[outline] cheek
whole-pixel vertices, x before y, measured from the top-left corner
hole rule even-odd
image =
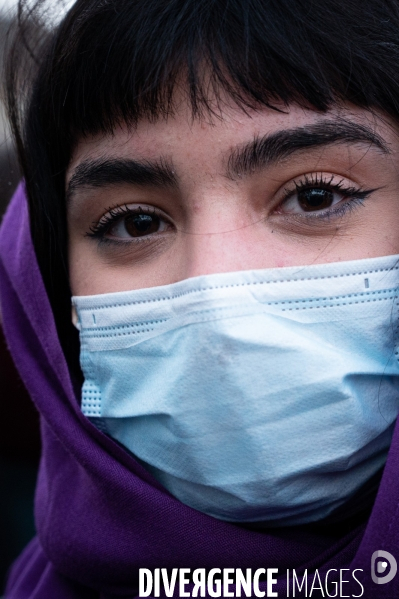
[[[387,198],[371,207],[370,214],[363,224],[358,226],[359,232],[357,238],[354,236],[353,241],[354,245],[363,249],[366,257],[370,255],[370,257],[399,254],[399,189],[397,196],[391,198]]]
[[[92,286],[91,278],[95,277],[96,271],[94,266],[89,259],[88,254],[84,247],[81,247],[82,244],[77,242],[72,235],[69,240],[69,270],[70,284],[72,295],[86,295],[90,294],[90,289]]]
[[[177,262],[184,253],[177,248],[172,251],[173,239],[166,239],[156,244],[142,243],[133,249],[128,242],[120,247],[101,247],[96,241],[87,239],[75,239],[71,237],[69,249],[69,266],[71,290],[73,295],[92,295],[137,289],[168,284],[180,280],[182,268]]]

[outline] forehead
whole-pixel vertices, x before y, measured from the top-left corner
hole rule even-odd
[[[321,131],[324,124],[328,123],[330,128],[335,123],[351,123],[361,126],[382,139],[391,154],[395,154],[399,145],[398,126],[392,119],[376,111],[371,111],[350,105],[336,105],[329,110],[323,113],[296,105],[284,106],[276,105],[277,110],[266,108],[246,110],[228,104],[218,112],[198,118],[193,118],[191,109],[187,102],[182,102],[174,114],[164,118],[160,118],[153,122],[143,118],[134,128],[122,124],[117,126],[112,134],[100,134],[83,137],[77,143],[68,169],[67,180],[78,165],[87,160],[109,157],[126,158],[132,157],[144,160],[158,160],[164,158],[169,162],[183,166],[193,161],[201,161],[202,166],[207,166],[212,170],[226,164],[235,149],[255,139],[275,134],[282,131],[288,131],[312,129],[312,125],[317,125]]]

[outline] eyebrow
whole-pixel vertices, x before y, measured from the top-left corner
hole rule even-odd
[[[302,150],[307,150],[334,144],[365,144],[376,147],[385,154],[390,154],[389,149],[383,138],[371,129],[363,125],[344,120],[322,120],[324,121],[305,126],[281,131],[261,137],[257,136],[253,141],[233,150],[229,157],[227,165],[227,176],[232,179],[250,174]]]
[[[375,147],[385,154],[391,153],[383,138],[374,131],[366,126],[341,119],[336,120],[327,120],[301,127],[279,131],[275,133],[256,138],[252,141],[232,150],[227,161],[227,177],[231,179],[251,174],[299,151],[336,144],[364,144]],[[125,183],[143,187],[166,188],[178,188],[178,180],[171,162],[163,158],[157,161],[110,158],[100,158],[92,160],[85,160],[77,166],[69,182],[66,193],[67,203],[82,188],[103,187]]]
[[[81,189],[89,187],[102,187],[124,183],[132,184],[138,186],[145,186],[162,188],[167,187],[177,188],[177,179],[173,167],[167,160],[153,161],[148,160],[144,161],[129,159],[107,158],[102,158],[94,160],[86,160],[79,164],[75,170],[69,182],[66,193],[67,202]]]

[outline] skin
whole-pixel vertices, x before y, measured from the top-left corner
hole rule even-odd
[[[344,261],[399,253],[399,141],[397,125],[385,116],[348,105],[336,106],[325,114],[292,105],[282,113],[266,108],[244,112],[226,101],[221,118],[192,119],[191,108],[182,100],[175,115],[155,122],[141,121],[134,130],[122,125],[111,135],[101,135],[82,138],[76,146],[67,173],[67,186],[75,179],[81,165],[88,162],[116,159],[170,163],[177,185],[138,185],[131,182],[111,183],[105,179],[101,185],[71,185],[68,204],[70,278],[73,295],[91,295],[163,285],[200,275],[213,273]],[[357,123],[376,135],[384,147],[366,140],[334,142],[294,151],[266,165],[257,166],[248,172],[231,173],[232,154],[256,138],[298,128],[304,130],[316,124],[327,123]],[[330,185],[335,186],[331,210],[302,210],[295,185],[305,186],[313,196]],[[133,238],[126,229],[127,215],[132,219],[132,211],[158,215],[160,231]],[[105,219],[112,206],[112,213],[122,212],[101,238],[90,236],[90,230]],[[344,193],[347,189],[374,190],[361,201]]]

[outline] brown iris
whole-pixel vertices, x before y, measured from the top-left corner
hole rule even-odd
[[[300,205],[303,210],[307,212],[320,210],[328,208],[332,205],[334,197],[333,192],[323,189],[313,188],[315,189],[307,189],[298,191],[298,200]]]
[[[125,218],[125,227],[130,236],[135,237],[139,237],[155,233],[159,230],[160,220],[158,216],[154,214],[146,214],[140,213],[129,216]]]

